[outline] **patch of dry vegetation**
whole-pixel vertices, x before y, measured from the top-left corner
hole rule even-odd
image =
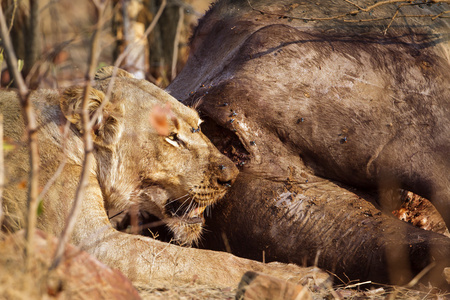
[[[155,300],[171,299],[175,300],[188,299],[235,299],[236,288],[219,288],[193,283],[182,285],[178,285],[166,282],[167,283],[162,282],[159,284],[154,284],[151,286],[136,286],[142,299]]]
[[[4,235],[0,244],[0,263],[2,267],[0,269],[0,293],[3,299],[32,299],[40,297],[45,289],[45,279],[46,277],[45,260],[39,257],[35,257],[32,268],[29,272],[25,272],[25,259],[23,251],[23,240],[12,240],[16,244],[8,244],[3,241],[7,238]]]
[[[37,231],[31,267],[27,272],[25,261],[24,249],[25,243],[23,232],[16,234],[1,234],[0,241],[0,292],[0,299],[136,299],[140,298],[145,299],[235,299],[238,286],[222,288],[201,284],[195,281],[195,277],[191,283],[178,283],[174,281],[152,281],[145,285],[140,284],[135,286],[139,293],[139,297],[131,284],[120,272],[110,269],[86,253],[73,246],[67,246],[62,264],[55,270],[49,271],[50,266],[57,242],[56,238]],[[306,287],[312,299],[410,299],[414,300],[425,299],[450,299],[450,293],[441,293],[434,288],[421,285],[413,288],[383,285],[374,285],[370,286],[371,282],[353,283],[344,285],[332,286],[329,281],[318,283],[311,281]],[[263,299],[265,291],[261,290],[261,295]]]
[[[28,267],[26,261],[24,231],[13,234],[2,234],[0,238],[0,291],[0,299],[51,299],[55,298],[62,299],[139,299],[138,293],[125,276],[118,271],[112,270],[85,252],[74,246],[67,245],[64,254],[64,259],[56,269],[50,270],[51,264],[58,240],[54,237],[36,230],[33,248],[33,254]]]

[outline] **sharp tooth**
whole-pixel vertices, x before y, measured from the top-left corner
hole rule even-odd
[[[206,208],[206,206],[202,206],[204,207],[198,207],[189,212],[188,217],[191,218],[199,217],[203,212]]]

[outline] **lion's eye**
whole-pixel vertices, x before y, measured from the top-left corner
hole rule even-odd
[[[201,131],[200,126],[203,122],[203,120],[199,119],[198,122],[197,129],[196,129],[192,127],[191,130],[192,133],[197,133]]]
[[[175,133],[173,133],[171,134],[164,139],[170,144],[175,147],[180,147],[180,142],[181,142],[178,138],[177,134]]]

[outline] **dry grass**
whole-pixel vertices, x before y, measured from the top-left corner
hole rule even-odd
[[[174,300],[183,299],[234,299],[236,291],[236,288],[219,288],[193,283],[182,285],[176,285],[162,282],[159,284],[154,284],[151,286],[136,286],[142,299],[154,300],[158,299],[172,299]]]
[[[110,273],[112,272],[103,265],[95,263],[91,265],[91,258],[80,260],[75,259],[82,252],[70,248],[66,254],[62,267],[52,272],[49,268],[56,245],[56,238],[37,233],[35,253],[30,270],[26,271],[25,263],[23,234],[13,235],[0,234],[0,299],[92,299],[93,295],[97,299],[111,299],[112,295],[117,296],[118,299],[131,299],[123,295],[129,292],[130,287],[124,277],[118,277],[118,281],[112,282],[105,279],[105,270]],[[333,286],[326,281],[320,285],[311,281],[307,287],[314,299],[411,299],[415,300],[424,299],[450,299],[450,293],[444,294],[431,287],[417,286],[413,289],[404,287],[383,285],[370,285],[370,282],[355,283]],[[223,288],[200,284],[194,281],[189,283],[179,283],[171,281],[153,281],[146,285],[135,285],[142,299],[234,299],[238,286]],[[95,271],[94,276],[87,274],[95,268],[100,267],[101,271]],[[96,280],[100,277],[100,282]]]
[[[405,300],[444,299],[450,299],[450,293],[440,293],[431,287],[419,286],[420,290],[396,286],[380,285],[374,286],[369,288],[367,284],[350,284],[332,287],[330,286],[314,286],[308,287],[313,299],[384,299],[388,300],[395,299]],[[166,282],[154,283],[150,286],[136,286],[142,299],[171,299],[175,300],[182,299],[234,299],[236,294],[237,286],[233,288],[219,288],[193,283],[182,285]]]
[[[19,250],[24,248],[19,241],[16,247],[13,247],[19,251],[10,251],[11,249],[2,243],[0,246],[0,263],[2,267],[0,269],[0,294],[2,299],[35,299],[40,298],[43,293],[43,281],[45,281],[46,275],[45,262],[37,258],[33,262],[30,272],[24,272],[25,268],[25,261],[23,251]]]
[[[67,245],[62,263],[56,269],[50,270],[50,265],[53,258],[58,240],[54,237],[39,231],[35,231],[35,236],[32,255],[29,259],[30,263],[26,264],[24,231],[13,234],[1,234],[0,241],[0,299],[108,299],[138,299],[138,294],[129,281],[119,272],[110,269],[86,253],[71,245]]]

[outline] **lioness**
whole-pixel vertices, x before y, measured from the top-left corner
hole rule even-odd
[[[150,212],[164,221],[180,242],[189,244],[197,240],[201,234],[204,209],[219,200],[239,173],[233,163],[218,151],[199,129],[201,121],[196,111],[183,105],[166,93],[148,82],[136,79],[124,71],[119,71],[115,83],[110,101],[106,104],[93,130],[95,164],[90,171],[89,183],[79,216],[70,241],[93,254],[106,264],[119,269],[133,281],[147,282],[151,279],[163,279],[192,280],[194,275],[199,281],[223,286],[237,283],[244,272],[250,269],[291,277],[301,275],[302,269],[292,265],[266,265],[235,257],[229,254],[186,248],[160,242],[149,238],[118,232],[110,224],[107,213],[109,209],[124,210],[135,204],[140,209]],[[80,175],[83,156],[83,145],[80,135],[80,119],[79,110],[83,92],[82,88],[67,88],[62,94],[51,90],[42,90],[31,94],[31,100],[35,108],[39,126],[40,166],[40,184],[42,188],[55,174],[62,163],[64,168],[42,198],[43,211],[39,216],[38,227],[47,232],[57,235],[62,231],[72,204]],[[13,231],[23,227],[26,208],[27,190],[19,187],[27,178],[29,170],[28,153],[18,98],[14,92],[2,92],[1,97],[1,110],[4,116],[5,140],[16,148],[7,153],[5,159],[5,170],[6,184],[3,198],[6,221],[3,227]],[[105,98],[105,94],[112,77],[112,68],[99,69],[96,75],[96,82],[89,96],[89,107],[93,113]],[[163,129],[150,125],[150,115],[159,109],[159,116],[155,117]],[[70,130],[64,134],[66,123],[70,121]]]

